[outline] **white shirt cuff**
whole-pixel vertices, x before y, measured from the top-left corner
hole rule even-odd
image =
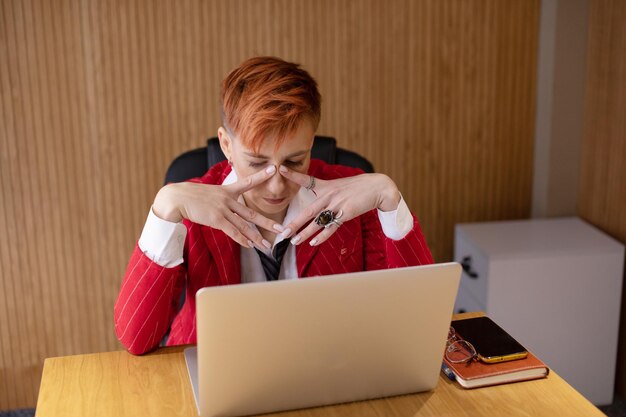
[[[145,255],[153,261],[161,266],[170,268],[183,263],[183,256],[184,244],[187,232],[186,228],[182,223],[175,223],[164,220],[156,216],[151,208],[149,214],[138,242],[139,247]]]
[[[383,232],[387,237],[393,240],[399,240],[404,238],[413,228],[413,218],[407,205],[402,196],[397,209],[393,211],[385,212],[378,210],[379,220],[381,224]]]

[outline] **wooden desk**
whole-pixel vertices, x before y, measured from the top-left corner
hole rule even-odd
[[[37,417],[66,416],[198,416],[183,354],[184,347],[161,348],[153,353],[143,356],[134,356],[124,351],[90,354],[46,359],[37,406]],[[604,416],[601,412],[552,371],[546,379],[468,390],[462,388],[442,375],[435,390],[430,392],[272,414],[283,417],[352,416],[366,417],[373,416],[521,416]],[[477,314],[466,314],[454,317],[472,316]]]

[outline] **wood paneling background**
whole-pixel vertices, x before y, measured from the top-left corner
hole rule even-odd
[[[126,264],[168,163],[182,151],[203,145],[206,137],[215,135],[219,125],[218,86],[228,71],[249,56],[271,54],[302,63],[318,80],[324,100],[320,133],[336,136],[340,145],[366,155],[378,169],[395,179],[410,207],[417,213],[437,260],[450,260],[455,222],[521,218],[530,214],[538,12],[538,0],[500,1],[496,0],[290,1],[193,0],[175,1],[4,0],[0,2],[0,282],[0,409],[34,406],[44,357],[119,349],[113,330],[113,306]]]
[[[579,215],[626,245],[626,0],[593,0],[590,5],[585,112],[585,125],[582,152],[579,203]],[[626,310],[622,307],[616,381],[617,391],[626,399]],[[626,293],[622,292],[622,304],[626,298]]]

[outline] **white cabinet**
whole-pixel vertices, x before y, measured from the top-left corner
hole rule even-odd
[[[484,311],[592,402],[597,405],[610,404],[613,398],[625,246],[578,218],[558,218],[500,222],[458,224],[455,228],[455,260],[465,265],[454,312],[471,311]]]

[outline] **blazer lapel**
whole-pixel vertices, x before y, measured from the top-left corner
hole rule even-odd
[[[241,283],[241,255],[239,245],[222,231],[204,226],[203,225],[202,230],[205,240],[210,252],[214,257],[214,261],[218,270],[219,276],[220,285],[229,285]]]
[[[307,270],[314,256],[317,252],[320,246],[313,246],[309,245],[310,239],[296,246],[296,262],[298,277],[304,277]]]
[[[359,270],[363,270],[362,247],[362,238],[359,232],[360,222],[354,219],[341,225],[337,231],[325,242],[318,246],[313,247],[309,245],[309,239],[296,247],[296,260],[298,275],[300,277],[305,277],[314,265],[313,271],[317,275],[326,275],[344,272],[351,272]],[[325,251],[323,255],[316,256],[319,249]]]

